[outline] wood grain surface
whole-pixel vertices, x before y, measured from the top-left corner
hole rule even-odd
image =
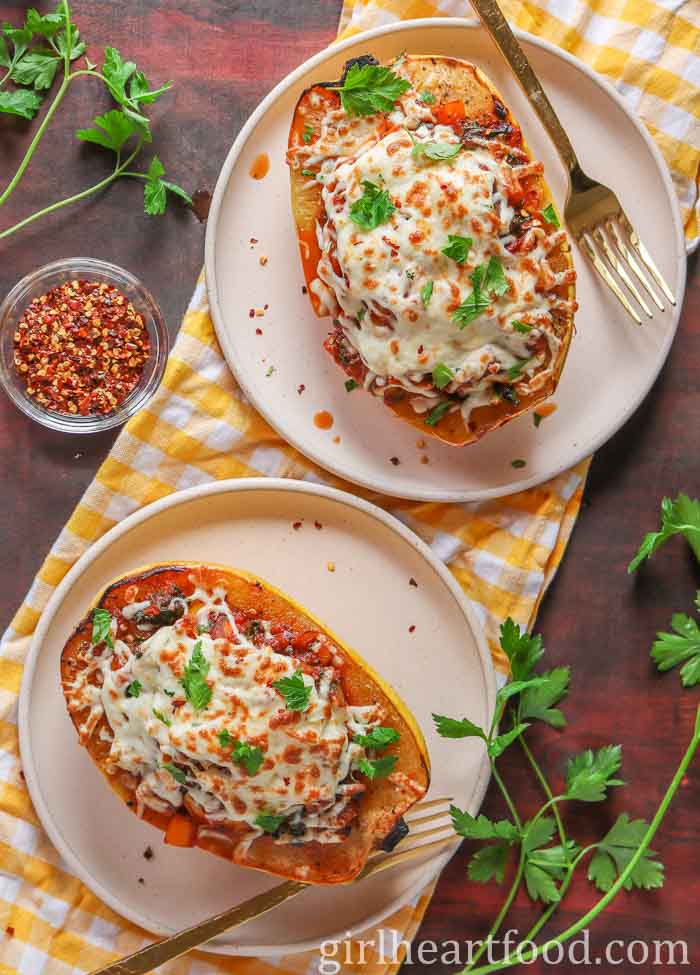
[[[624,777],[629,784],[606,808],[581,807],[570,820],[577,836],[584,839],[607,826],[621,810],[645,819],[652,815],[689,737],[699,694],[682,690],[675,674],[659,678],[650,667],[648,652],[656,631],[667,627],[672,611],[689,611],[700,577],[681,541],[670,542],[634,580],[624,570],[643,533],[656,525],[661,497],[681,490],[700,495],[700,277],[697,260],[691,260],[688,291],[679,334],[663,373],[641,409],[594,460],[584,506],[566,558],[543,606],[538,626],[545,636],[550,664],[572,664],[575,689],[566,708],[571,723],[567,732],[534,731],[534,749],[558,782],[568,753],[617,741],[625,747]],[[74,0],[74,17],[89,42],[93,61],[109,43],[137,62],[152,81],[174,80],[175,89],[154,107],[156,148],[172,178],[191,190],[212,190],[221,163],[238,129],[262,96],[291,69],[327,44],[335,34],[341,0],[122,0]],[[0,245],[0,291],[3,295],[22,275],[49,261],[73,255],[99,257],[135,270],[159,299],[174,337],[202,262],[204,228],[190,212],[176,208],[164,218],[150,219],[141,214],[140,186],[123,183],[88,202],[50,217]],[[47,551],[110,446],[114,435],[71,439],[35,426],[0,396],[1,503],[0,529],[4,562],[0,592],[0,625],[8,623]],[[611,939],[681,939],[687,941],[691,972],[700,970],[698,811],[700,796],[700,769],[695,766],[654,844],[667,865],[664,891],[622,895],[589,932],[593,959]],[[84,80],[68,96],[21,187],[0,212],[0,226],[7,226],[43,204],[97,181],[109,170],[104,152],[77,144],[71,134],[109,104],[93,80]],[[418,937],[439,942],[482,938],[499,907],[503,891],[495,886],[476,887],[465,877],[469,850],[466,845],[446,869]],[[20,158],[32,126],[3,117],[0,121],[0,181],[4,184]],[[503,773],[527,814],[540,799],[517,751],[503,760]],[[585,882],[577,884],[558,915],[555,931],[575,920],[595,899]],[[511,926],[523,934],[537,914],[523,895],[514,907]],[[600,971],[658,973],[663,967],[626,961],[619,965],[592,963]],[[527,969],[534,973],[580,973],[582,966],[569,961],[549,966],[539,961]],[[26,4],[0,2],[0,20],[19,21]],[[501,816],[502,802],[491,788],[484,812]],[[427,956],[413,966],[447,973],[457,966],[431,963]]]

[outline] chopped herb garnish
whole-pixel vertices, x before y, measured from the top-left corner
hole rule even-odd
[[[196,640],[189,663],[185,666],[184,675],[181,683],[185,691],[186,698],[192,705],[195,710],[201,710],[207,707],[212,697],[212,691],[207,683],[206,678],[210,666],[202,652],[201,645],[201,640]]]
[[[455,377],[453,372],[449,367],[442,363],[437,363],[432,372],[433,383],[437,388],[441,390],[451,383]]]
[[[411,270],[412,269],[407,269],[405,273],[406,273],[406,277],[412,280],[415,278],[415,271]]]
[[[543,217],[547,223],[557,228],[560,227],[560,222],[552,203],[549,203],[541,212]]]
[[[254,620],[249,623],[244,632],[245,636],[250,640],[253,640],[254,638],[264,634],[265,630],[263,622],[259,620]]]
[[[209,622],[203,624],[199,624],[197,628],[197,632],[199,635],[210,632],[212,628],[212,624]]]
[[[442,250],[442,254],[461,264],[465,262],[467,258],[473,242],[472,238],[455,235],[448,235],[448,243]]]
[[[473,290],[467,298],[460,305],[452,315],[452,319],[459,324],[459,328],[462,329],[473,321],[487,309],[491,303],[489,298],[476,286],[474,275],[471,282],[475,285]]]
[[[376,749],[381,750],[389,745],[398,741],[400,737],[399,732],[392,728],[384,727],[374,727],[367,735],[355,734],[353,737],[353,741],[369,749]]]
[[[270,365],[267,370],[265,374],[267,378],[271,377],[274,373],[275,369],[274,365]]]
[[[303,672],[299,669],[290,677],[285,677],[271,684],[282,696],[285,700],[287,710],[302,712],[306,710],[309,705],[312,688],[312,684],[308,685],[303,681]]]
[[[308,124],[306,124],[302,134],[302,140],[305,144],[309,144],[314,135],[314,131],[312,127]]]
[[[348,393],[359,387],[359,385],[357,381],[353,379],[349,379],[345,381],[345,388]]]
[[[155,708],[153,708],[152,711],[153,715],[166,726],[170,727],[172,723],[162,712]]]
[[[390,756],[384,756],[373,760],[361,759],[358,764],[359,770],[370,779],[383,778],[390,774],[397,762],[397,756],[392,755]]]
[[[504,295],[508,290],[508,281],[505,275],[503,267],[499,259],[495,257],[491,257],[487,265],[480,265],[474,272],[481,271],[483,276],[483,282],[480,280],[480,286],[484,292],[498,296]]]
[[[434,104],[436,99],[434,95],[429,91],[425,90],[421,91],[419,96],[421,101],[426,104]]]
[[[236,740],[231,736],[230,732],[226,729],[222,729],[217,736],[222,748],[232,747]]]
[[[501,262],[495,257],[491,257],[488,264],[482,264],[476,267],[470,277],[474,290],[452,315],[453,320],[459,323],[459,327],[464,328],[487,309],[491,303],[492,295],[501,296],[507,291],[509,286]]]
[[[133,680],[126,688],[125,695],[129,698],[139,698],[142,688],[142,684],[137,680]]]
[[[534,412],[533,417],[533,422],[535,427],[538,428],[540,425],[543,417],[539,412]]]
[[[425,418],[425,424],[429,426],[435,426],[449,410],[453,404],[449,399],[448,401],[441,402],[430,411]]]
[[[520,376],[524,367],[530,360],[529,358],[517,360],[512,366],[507,369],[507,376],[510,381],[513,381]]]
[[[515,459],[511,462],[511,466],[516,469],[520,469],[526,467],[526,461],[523,459]]]
[[[523,334],[527,334],[532,330],[533,326],[518,320],[514,320],[510,322],[515,331],[517,331]]]
[[[302,169],[301,173],[304,176],[314,179],[316,178],[316,174],[314,171],[307,169]]]
[[[396,100],[411,87],[410,83],[386,67],[369,64],[353,64],[348,71],[342,85],[333,89],[339,91],[342,107],[349,115],[364,116],[392,111]]]
[[[435,142],[431,141],[427,142],[421,142],[414,140],[412,151],[412,156],[417,159],[426,157],[432,161],[440,161],[452,159],[459,153],[463,145],[459,142],[455,143]]]
[[[93,645],[97,645],[103,641],[109,648],[113,649],[114,645],[111,633],[112,615],[106,610],[101,608],[97,608],[93,611],[92,630],[91,641]]]
[[[434,283],[432,280],[428,280],[425,285],[421,288],[420,292],[420,296],[422,301],[425,308],[427,308],[429,304],[433,294],[434,287]]]
[[[363,306],[357,311],[356,316],[358,322],[359,322],[363,320],[366,314],[367,310],[365,306]]]
[[[170,773],[173,777],[180,785],[184,785],[186,782],[186,775],[177,767],[170,763],[164,763],[162,767]]]
[[[387,222],[391,215],[396,209],[386,190],[368,180],[362,181],[363,195],[353,203],[350,209],[350,219],[364,230],[371,230],[382,224]]]
[[[264,754],[260,748],[253,746],[246,742],[241,741],[233,737],[227,729],[224,729],[218,733],[218,739],[222,747],[226,749],[231,748],[232,752],[231,756],[233,761],[244,766],[250,775],[255,775],[258,771],[264,760]]]
[[[176,692],[168,689],[163,689],[163,691],[167,696],[171,697],[171,698],[175,696]]]
[[[260,813],[254,821],[254,824],[267,833],[273,834],[277,832],[285,819],[285,816],[276,815],[269,813]]]

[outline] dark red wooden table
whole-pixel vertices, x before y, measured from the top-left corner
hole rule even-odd
[[[700,494],[700,277],[697,260],[690,263],[689,287],[678,337],[661,377],[639,412],[595,458],[583,508],[566,560],[542,608],[539,624],[552,662],[573,664],[575,691],[566,709],[572,723],[566,736],[547,731],[533,735],[537,752],[558,778],[567,753],[609,742],[624,744],[626,789],[606,811],[583,806],[571,821],[585,835],[624,809],[636,817],[651,817],[691,732],[693,714],[700,694],[682,691],[675,675],[657,678],[649,664],[648,651],[657,629],[666,628],[672,611],[689,610],[700,576],[680,541],[669,544],[638,579],[628,579],[624,568],[644,532],[657,524],[660,497],[680,490]],[[308,0],[298,4],[277,0],[89,0],[75,0],[75,18],[95,53],[110,43],[135,60],[151,80],[174,80],[174,90],[155,110],[157,149],[171,177],[191,190],[210,190],[234,136],[260,98],[287,72],[334,38],[341,0]],[[202,262],[203,226],[189,212],[177,211],[154,221],[141,215],[139,186],[123,184],[92,200],[39,223],[0,245],[0,293],[4,293],[24,274],[46,262],[72,255],[96,256],[136,270],[159,299],[174,337]],[[0,521],[4,567],[0,589],[0,624],[7,624],[44,556],[110,446],[114,436],[72,439],[36,427],[0,396],[0,444],[3,488]],[[667,886],[661,893],[622,895],[590,932],[593,957],[610,939],[685,939],[693,972],[700,967],[698,852],[696,833],[700,773],[693,769],[655,844],[667,866]],[[109,105],[89,80],[75,86],[37,156],[23,186],[0,212],[0,227],[14,223],[36,207],[97,181],[108,171],[105,155],[72,141],[72,133]],[[498,887],[477,888],[466,880],[467,848],[447,868],[420,932],[421,939],[462,941],[482,937],[500,904]],[[3,117],[0,121],[0,183],[18,163],[30,127]],[[537,794],[521,762],[511,759],[503,762],[505,777],[524,802],[536,802]],[[581,914],[594,897],[584,883],[575,887],[558,919],[562,928]],[[518,900],[511,925],[524,934],[533,915],[526,897]],[[26,5],[0,1],[0,20],[18,21]],[[617,972],[650,972],[661,969],[625,962]],[[500,814],[501,802],[491,789],[484,811]],[[582,967],[565,961],[555,970],[570,974]],[[540,974],[552,969],[538,961],[528,969]],[[418,966],[451,972],[455,967],[426,963]]]

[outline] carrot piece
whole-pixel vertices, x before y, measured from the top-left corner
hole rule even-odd
[[[437,107],[434,112],[438,122],[444,125],[454,125],[459,122],[463,121],[466,117],[466,109],[463,100],[454,100],[445,103]]]
[[[186,816],[179,814],[175,814],[170,820],[167,827],[164,838],[165,843],[180,847],[190,847],[194,846],[196,837],[197,827],[193,820]]]

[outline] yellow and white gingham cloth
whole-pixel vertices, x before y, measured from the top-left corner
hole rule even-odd
[[[129,513],[169,493],[211,480],[263,474],[313,479],[358,492],[307,461],[265,424],[243,397],[221,355],[208,312],[204,281],[200,281],[172,352],[161,388],[149,406],[127,425],[45,561],[31,589],[5,635],[0,652],[0,975],[63,975],[75,971],[89,971],[142,946],[150,937],[109,910],[69,872],[39,825],[21,776],[16,721],[17,699],[25,656],[38,618],[56,585],[88,546]],[[700,14],[697,0],[606,0],[545,0],[541,3],[506,1],[506,11],[517,25],[562,45],[614,80],[648,122],[672,167],[685,215],[689,241],[697,236],[698,98],[698,49]],[[509,614],[524,626],[532,625],[540,601],[559,564],[579,510],[588,461],[550,482],[510,498],[475,504],[430,504],[371,497],[414,529],[448,564],[487,630],[494,648],[498,622]],[[198,952],[162,968],[169,975],[207,975],[223,971],[243,975],[310,975],[318,970],[318,953],[306,953],[275,960],[232,958]],[[359,0],[347,2],[340,26],[353,31],[402,17],[468,14],[462,0]],[[431,896],[431,889],[382,924],[409,941],[414,937]],[[397,966],[382,963],[368,951],[365,975],[392,975]]]

